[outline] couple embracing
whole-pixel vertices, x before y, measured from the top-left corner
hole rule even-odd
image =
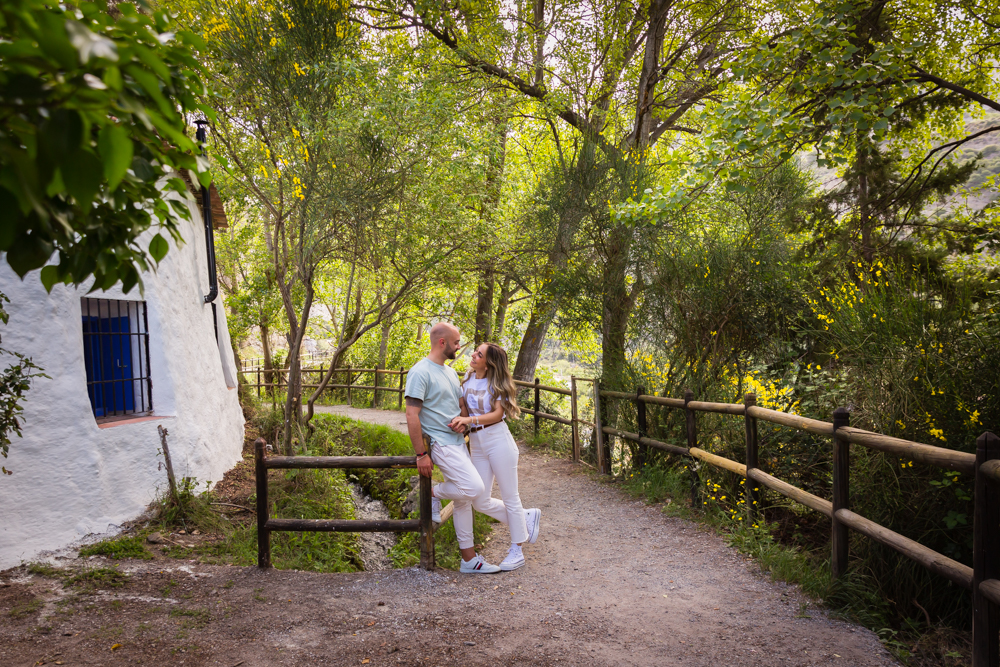
[[[540,509],[523,509],[518,492],[517,466],[519,455],[518,448],[504,420],[508,417],[515,418],[520,414],[506,354],[502,348],[492,343],[483,343],[473,353],[469,371],[461,383],[454,369],[444,365],[446,360],[453,360],[461,346],[459,329],[447,323],[439,323],[430,328],[431,350],[429,355],[414,365],[409,371],[405,390],[407,428],[416,454],[419,473],[430,478],[435,463],[446,481],[432,488],[432,512],[434,521],[440,521],[441,499],[450,499],[454,504],[453,520],[462,558],[460,571],[464,573],[492,573],[517,569],[526,563],[520,546],[525,542],[534,543],[539,533]],[[506,557],[499,566],[490,564],[475,551],[473,533],[473,508],[509,526],[512,544]],[[498,483],[502,501],[491,497],[494,477]],[[471,451],[465,449],[464,435],[468,431]],[[425,447],[424,433],[430,440],[430,449]]]

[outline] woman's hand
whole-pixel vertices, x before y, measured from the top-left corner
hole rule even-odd
[[[466,416],[457,416],[449,423],[449,427],[455,432],[464,433],[472,422],[474,418]]]

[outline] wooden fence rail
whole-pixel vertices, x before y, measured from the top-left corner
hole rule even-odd
[[[351,404],[352,390],[373,391],[372,407],[376,407],[378,400],[378,392],[384,392],[398,395],[398,408],[402,409],[405,387],[405,380],[408,370],[404,368],[399,369],[357,368],[346,367],[333,370],[334,374],[346,374],[346,383],[327,384],[325,390],[340,389],[347,389],[347,403]],[[288,383],[285,377],[291,370],[283,368],[269,371],[277,381],[273,382],[266,382],[267,371],[260,367],[251,369],[256,376],[256,381],[248,385],[256,388],[258,397],[262,396],[263,391],[273,388],[279,390]],[[318,368],[306,368],[300,369],[304,380],[309,373],[318,374],[318,381],[311,383],[303,382],[301,387],[313,389],[320,387],[319,380],[329,371],[322,365]],[[361,385],[354,382],[356,374],[369,373],[373,374],[373,385]],[[398,387],[379,385],[379,376],[399,376]]]
[[[580,461],[579,424],[594,428],[598,471],[610,475],[612,464],[611,441],[615,438],[636,442],[642,447],[691,457],[758,483],[743,485],[749,520],[759,516],[760,487],[766,487],[831,519],[832,576],[841,577],[849,568],[848,532],[853,530],[892,549],[973,593],[973,667],[1000,667],[1000,438],[987,431],[977,439],[977,454],[961,452],[850,427],[848,410],[839,407],[829,422],[759,407],[753,394],[747,394],[743,404],[696,401],[690,391],[682,398],[646,395],[641,387],[635,392],[602,390],[600,379],[573,377],[570,390],[518,380],[515,385],[533,390],[533,409],[522,408],[522,412],[533,416],[536,436],[541,418],[572,426],[573,460]],[[947,470],[975,476],[975,501],[973,566],[964,565],[850,510],[850,444],[861,446]],[[833,446],[833,500],[824,499],[768,474],[758,467],[758,422],[764,422],[830,438]],[[697,414],[704,412],[742,417],[745,423],[746,464],[698,448]],[[655,440],[646,433],[646,404],[684,410],[686,446]],[[609,400],[629,401],[636,406],[637,434],[603,424],[602,402]],[[539,395],[542,391],[571,397],[571,418],[541,412]],[[578,418],[578,383],[590,381],[593,387],[594,422]],[[694,475],[692,479],[692,502],[696,502],[699,492]]]
[[[453,515],[453,504],[448,505],[441,510],[441,522],[435,525],[431,513],[431,479],[422,475],[419,476],[419,519],[390,520],[313,520],[269,518],[267,471],[271,469],[309,469],[416,468],[416,456],[330,456],[326,457],[286,456],[267,457],[266,452],[266,441],[259,437],[255,443],[256,509],[258,534],[258,568],[265,569],[271,568],[270,533],[276,531],[363,532],[420,532],[420,566],[426,569],[434,569],[435,563],[433,534]]]

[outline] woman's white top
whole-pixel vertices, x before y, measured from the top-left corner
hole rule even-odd
[[[472,371],[470,376],[462,386],[463,396],[470,416],[481,416],[492,411],[496,399],[490,390],[488,378],[477,379]]]

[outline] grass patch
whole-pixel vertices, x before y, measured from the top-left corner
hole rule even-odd
[[[43,602],[37,598],[33,598],[32,600],[17,604],[7,613],[12,619],[20,619],[31,615],[37,612],[42,608]]]
[[[67,578],[64,584],[66,586],[73,586],[84,590],[91,591],[103,588],[115,588],[124,586],[129,578],[127,575],[113,568],[102,568],[84,570]]]
[[[153,554],[146,548],[143,537],[138,535],[129,537],[119,537],[88,545],[80,549],[79,556],[84,557],[99,555],[113,559],[120,559],[131,558],[149,560],[153,558]]]
[[[169,613],[170,617],[179,618],[179,624],[182,629],[200,629],[205,627],[211,620],[210,612],[206,609],[194,609],[174,608]]]
[[[53,578],[61,578],[67,575],[67,571],[57,568],[45,563],[29,563],[26,568],[28,573],[35,575]]]

